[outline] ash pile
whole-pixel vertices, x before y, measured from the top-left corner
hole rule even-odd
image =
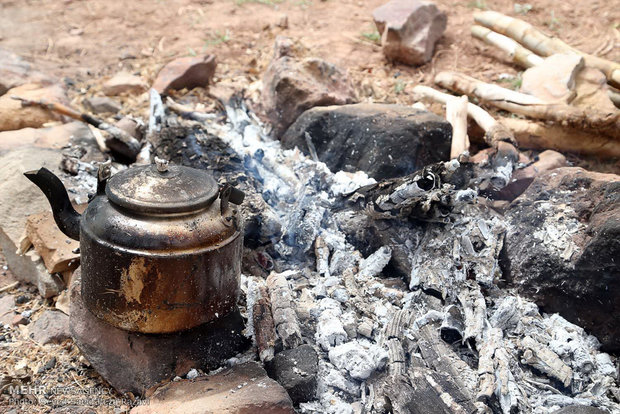
[[[173,339],[167,354],[135,341],[120,350],[124,359],[102,358],[88,362],[121,394],[149,395],[151,405],[132,408],[132,414],[191,410],[323,413],[573,413],[620,412],[618,360],[620,315],[618,276],[620,192],[618,176],[571,167],[563,155],[552,150],[528,154],[517,149],[514,134],[493,123],[479,143],[489,146],[470,156],[466,136],[456,134],[458,124],[419,107],[359,102],[344,72],[321,59],[296,59],[289,39],[277,39],[274,58],[263,77],[261,101],[253,98],[254,84],[244,89],[212,87],[219,107],[204,112],[189,102],[175,102],[172,90],[195,87],[186,66],[198,65],[206,75],[201,84],[213,82],[214,59],[178,62],[164,70],[149,93],[137,80],[116,79],[117,87],[137,88],[148,103],[148,117],[125,120],[125,128],[31,98],[21,100],[32,112],[41,105],[94,125],[60,150],[40,150],[36,160],[14,151],[5,156],[16,165],[41,162],[60,170],[76,205],[96,191],[98,167],[104,163],[116,171],[162,158],[173,164],[211,170],[219,184],[231,183],[247,195],[240,209],[245,222],[240,307],[250,348],[222,362],[201,365],[200,358],[169,362],[177,348]],[[49,246],[38,230],[49,215],[28,221],[26,238],[16,244],[17,225],[3,227],[3,250],[15,275],[28,274],[40,297],[56,298],[55,307],[68,312],[66,290],[80,257],[73,244]],[[28,317],[4,296],[5,342],[15,343],[21,331],[29,333]],[[163,361],[166,366],[153,377],[134,378],[129,370]],[[116,339],[98,332],[97,344],[102,350],[115,347]],[[31,379],[14,373],[7,384]],[[13,187],[1,191],[23,195],[25,190]],[[70,334],[59,335],[48,342],[69,340]],[[4,206],[5,214],[17,215],[16,208]]]

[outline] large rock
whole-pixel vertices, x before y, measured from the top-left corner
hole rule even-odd
[[[429,112],[398,105],[382,104],[356,104],[311,109],[305,112],[286,132],[281,139],[283,146],[289,148],[297,147],[307,154],[310,154],[307,143],[309,137],[319,158],[333,171],[343,170],[353,172],[361,169],[377,180],[410,174],[426,165],[449,158],[451,142],[451,125],[443,119]]]
[[[7,93],[0,97],[0,131],[15,130],[30,127],[37,128],[48,122],[61,120],[61,116],[48,110],[38,106],[32,106],[22,107],[22,103],[18,100],[11,98],[14,96],[32,100],[39,100],[43,99],[48,101],[55,102],[66,103],[67,99],[64,89],[58,85],[44,86],[37,84],[26,84],[10,89]]]
[[[74,137],[90,136],[94,141],[94,138],[88,126],[82,122],[77,121],[69,123],[45,128],[25,128],[16,130],[0,132],[0,153],[21,147],[32,146],[43,148],[49,148],[60,149],[67,145]]]
[[[24,233],[27,216],[51,209],[42,191],[22,175],[27,171],[45,167],[58,174],[58,167],[61,160],[61,155],[59,151],[50,149],[31,147],[24,147],[8,153],[0,157],[0,245],[5,255],[9,267],[17,279],[31,283],[38,287],[40,294],[45,297],[55,296],[63,286],[62,280],[49,274],[40,258],[32,251],[27,254],[19,253],[22,237]]]
[[[355,102],[354,92],[347,75],[335,66],[318,58],[307,58],[300,61],[294,57],[292,41],[288,38],[278,37],[275,44],[274,56],[263,76],[262,102],[264,111],[273,128],[274,137],[280,137],[293,122],[306,110],[316,106],[339,105]]]
[[[388,60],[400,62],[411,65],[420,65],[430,61],[434,51],[435,45],[442,35],[446,28],[447,20],[445,13],[441,12],[434,3],[428,1],[410,0],[392,0],[373,11],[373,17],[378,30],[381,35],[381,41],[384,54]]]
[[[620,175],[590,172],[579,168],[566,167],[553,170],[537,177],[525,192],[512,203],[507,213],[510,225],[506,237],[502,263],[508,282],[517,287],[523,295],[536,301],[544,312],[557,312],[570,321],[586,329],[600,340],[604,350],[616,352],[620,350],[620,254]]]
[[[131,414],[158,414],[162,413],[177,414],[256,414],[260,413],[279,414],[294,414],[293,405],[285,390],[275,381],[267,377],[265,370],[257,362],[248,362],[206,377],[199,377],[195,379],[171,382],[157,389],[149,399],[149,404],[131,409]]]
[[[81,268],[74,273],[70,295],[70,324],[71,334],[76,344],[90,363],[105,380],[121,393],[130,392],[138,395],[162,381],[184,375],[192,368],[208,371],[219,367],[228,359],[247,348],[249,341],[242,333],[244,326],[242,318],[238,310],[214,321],[189,330],[173,334],[149,335],[125,331],[114,327],[97,318],[85,307],[80,294],[81,280]]]
[[[8,90],[26,83],[31,83],[50,84],[54,81],[49,77],[33,69],[30,64],[17,55],[4,49],[0,49],[0,95],[5,94]]]
[[[318,359],[318,355],[312,346],[306,344],[295,348],[285,350],[275,355],[274,359],[267,364],[267,370],[270,376],[274,378],[286,389],[294,404],[314,400],[317,386]]]
[[[184,57],[175,59],[165,65],[159,72],[152,86],[158,93],[163,94],[170,90],[179,90],[184,88],[191,89],[197,87],[205,87],[211,83],[214,75],[217,64],[214,55],[209,55],[202,57]]]

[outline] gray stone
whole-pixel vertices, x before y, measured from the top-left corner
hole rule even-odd
[[[293,349],[284,350],[276,355],[273,360],[268,363],[266,367],[267,371],[271,377],[275,379],[286,389],[294,404],[310,401],[314,399],[317,387],[318,355],[312,346],[305,344]]]
[[[584,328],[599,339],[605,352],[618,352],[620,348],[620,261],[620,175],[590,172],[579,168],[564,167],[549,171],[537,177],[523,194],[513,201],[506,213],[509,223],[501,264],[508,283],[516,287],[522,295],[536,302],[544,312],[551,313],[556,312],[571,322]]]
[[[89,97],[84,100],[84,105],[92,112],[96,114],[107,113],[115,113],[119,112],[122,108],[120,103],[108,97]]]
[[[59,343],[67,339],[70,339],[69,316],[60,311],[46,310],[39,318],[30,325],[29,330],[29,335],[31,339],[43,345],[50,343]]]
[[[18,253],[21,238],[24,232],[27,217],[33,214],[50,209],[48,202],[42,192],[23,176],[24,172],[45,167],[57,173],[61,158],[61,152],[49,149],[32,147],[24,147],[8,153],[0,157],[0,217],[2,217],[0,233],[0,245],[4,253],[9,267],[17,279],[35,285],[43,297],[50,297],[58,294],[63,287],[62,281],[57,277],[50,275],[47,271],[41,259],[32,251],[26,254]]]
[[[295,414],[292,403],[284,388],[268,377],[264,369],[257,362],[247,362],[222,371],[213,375],[201,377],[194,380],[183,380],[171,382],[155,390],[149,398],[149,404],[133,408],[130,414],[158,414],[162,413],[177,414],[209,414],[213,413],[230,414],[250,414],[259,413],[282,414]]]
[[[340,106],[318,107],[304,112],[286,132],[281,139],[283,146],[287,148],[297,147],[306,154],[310,153],[307,143],[308,135],[318,156],[332,171],[342,170],[352,172],[363,170],[377,180],[410,174],[426,165],[439,161],[449,159],[452,129],[449,123],[442,118],[429,112],[399,105],[381,104],[355,104]]]
[[[392,0],[373,11],[373,17],[378,30],[381,35],[381,41],[384,54],[388,60],[400,62],[411,65],[420,65],[430,61],[434,51],[435,45],[442,35],[446,28],[447,20],[445,13],[441,12],[434,3],[428,1],[408,0]]]
[[[85,307],[80,294],[81,280],[81,268],[74,272],[70,293],[71,297],[70,324],[71,334],[76,344],[95,370],[119,392],[131,392],[139,396],[159,382],[179,376],[184,376],[192,368],[200,369],[206,372],[218,368],[227,360],[248,347],[250,341],[242,334],[243,320],[238,310],[214,321],[189,330],[173,334],[149,335],[125,331],[111,326],[96,317]]]
[[[354,91],[345,72],[330,63],[318,58],[308,58],[301,60],[294,57],[292,40],[281,36],[276,39],[274,56],[263,76],[263,88],[261,96],[264,113],[273,127],[273,133],[274,137],[280,137],[293,122],[306,110],[316,106],[339,105],[355,102]]]

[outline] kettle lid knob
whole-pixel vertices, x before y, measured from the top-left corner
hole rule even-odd
[[[168,169],[169,161],[162,158],[156,156],[154,159],[158,172],[163,173],[168,171]]]

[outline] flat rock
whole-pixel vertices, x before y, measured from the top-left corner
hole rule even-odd
[[[313,145],[319,160],[323,162],[334,172],[340,170],[351,172],[362,170],[377,180],[410,174],[426,165],[449,158],[452,126],[444,119],[429,112],[404,106],[387,104],[354,104],[350,105],[313,108],[303,113],[281,138],[283,146],[287,148],[297,147],[305,153],[310,154],[307,142],[307,133]]]
[[[446,14],[439,10],[435,4],[429,1],[407,0],[393,0],[373,10],[373,17],[377,28],[381,36],[381,41],[384,54],[388,60],[413,65],[421,65],[431,60],[437,42],[445,31],[447,23]]]
[[[58,85],[43,86],[39,84],[26,84],[10,89],[7,93],[0,97],[0,131],[15,130],[28,127],[37,128],[48,122],[62,120],[61,116],[41,107],[35,106],[22,107],[22,103],[18,100],[12,99],[11,96],[15,96],[27,99],[36,100],[42,99],[53,102],[67,103],[67,98],[64,89]]]
[[[72,138],[87,135],[93,137],[87,125],[82,122],[76,121],[70,123],[44,128],[24,128],[16,130],[0,132],[0,153],[21,147],[31,146],[45,148],[61,149],[69,143]]]
[[[273,133],[274,137],[280,137],[293,122],[306,110],[316,106],[339,105],[355,102],[354,91],[345,72],[330,63],[318,58],[308,58],[301,60],[294,57],[292,40],[281,36],[276,39],[274,56],[263,76],[263,87],[261,96],[264,113],[273,127]]]
[[[242,317],[239,312],[233,312],[212,322],[180,333],[160,335],[148,335],[125,331],[114,327],[97,318],[85,307],[80,294],[81,282],[81,268],[77,269],[73,276],[70,294],[70,324],[71,334],[77,346],[95,369],[112,386],[121,393],[130,392],[139,395],[160,382],[184,375],[192,368],[208,371],[220,367],[226,360],[243,351],[249,346],[249,340],[241,333],[244,328]]]
[[[267,370],[270,376],[275,379],[286,389],[294,404],[297,404],[314,400],[317,386],[318,356],[316,352],[312,346],[306,344],[292,349],[287,349],[275,355],[274,359],[267,364]]]
[[[568,320],[584,328],[599,339],[605,352],[618,352],[620,348],[620,272],[620,176],[586,171],[580,168],[565,167],[549,171],[537,177],[523,194],[512,202],[506,214],[509,222],[501,264],[509,284],[514,286],[527,298],[535,301],[545,313],[558,313]]]
[[[148,89],[148,85],[141,77],[125,72],[119,72],[103,84],[103,93],[108,96],[129,95],[141,94]]]
[[[26,234],[36,251],[41,257],[49,273],[58,273],[76,269],[79,264],[79,253],[74,253],[79,246],[79,242],[69,238],[60,231],[55,221],[51,210],[28,216],[26,223]]]
[[[60,311],[52,310],[46,310],[40,317],[29,326],[29,337],[40,344],[44,345],[50,343],[59,343],[70,338],[69,316]]]
[[[102,97],[97,96],[84,99],[83,103],[90,111],[96,114],[109,113],[115,113],[119,112],[122,108],[120,103],[115,100],[108,97]]]
[[[213,375],[197,378],[193,380],[184,380],[171,382],[157,389],[149,399],[149,405],[137,407],[131,410],[131,414],[157,414],[161,413],[180,414],[251,414],[258,413],[295,414],[292,403],[285,390],[275,381],[269,378],[263,368],[257,362],[247,362],[225,370]]]
[[[4,294],[4,296],[0,297],[0,324],[5,325],[11,323],[15,314],[15,299],[13,295],[9,294]]]
[[[584,58],[575,54],[554,54],[544,59],[542,64],[528,69],[523,72],[522,79],[521,92],[535,96],[547,102],[554,102],[569,103],[575,96],[575,79],[584,66]]]
[[[31,64],[26,61],[18,55],[7,50],[0,48],[0,95],[4,95],[9,90],[26,83],[37,83],[47,85],[52,84],[54,80],[46,75],[33,69]]]
[[[37,286],[41,295],[46,298],[56,295],[63,287],[62,281],[48,273],[41,259],[32,251],[27,254],[18,253],[25,228],[27,216],[50,209],[47,199],[39,189],[23,176],[24,172],[45,167],[58,174],[58,167],[61,160],[61,155],[59,151],[51,149],[31,147],[23,147],[0,156],[0,214],[1,220],[0,243],[9,267],[17,279]]]
[[[170,90],[191,89],[197,87],[205,87],[211,83],[217,66],[215,55],[208,55],[203,57],[184,57],[175,59],[165,65],[159,72],[152,86],[158,93],[162,94]]]

